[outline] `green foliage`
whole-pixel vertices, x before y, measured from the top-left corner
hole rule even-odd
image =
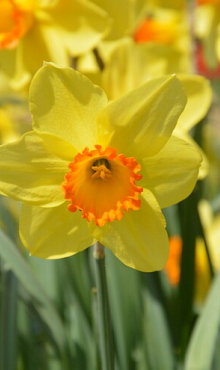
[[[181,266],[180,284],[173,288],[164,272],[140,273],[121,264],[110,251],[106,250],[106,267],[114,345],[115,363],[115,370],[215,370],[220,366],[219,347],[220,305],[219,301],[220,275],[215,276],[208,295],[201,310],[195,305],[193,287],[195,276],[195,257],[194,248],[196,237],[203,234],[197,207],[198,192],[196,191],[174,211],[173,209],[166,213],[168,225],[172,223],[172,219],[175,215],[176,229],[181,230],[184,247]],[[16,221],[9,211],[5,219],[15,228],[10,231],[11,237],[0,229],[1,283],[0,349],[1,369],[8,370],[49,370],[88,369],[101,370],[97,326],[98,321],[94,269],[94,261],[91,248],[73,257],[54,261],[43,260],[28,256],[21,246],[16,246]],[[190,217],[194,221],[189,233],[186,232]]]

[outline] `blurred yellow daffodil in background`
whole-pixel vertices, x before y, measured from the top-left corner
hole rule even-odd
[[[164,53],[164,59],[155,54],[155,58],[155,63],[152,63],[153,70],[149,64],[147,58],[153,56],[142,49],[138,49],[134,42],[127,38],[122,41],[112,52],[107,64],[102,72],[98,71],[95,73],[86,73],[90,78],[105,90],[109,99],[114,100],[135,88],[136,88],[152,78],[159,77],[162,69],[164,72],[163,63],[166,59]],[[190,132],[207,114],[211,106],[213,95],[211,86],[209,81],[200,75],[186,74],[177,73],[178,77],[183,85],[187,95],[187,101],[185,109],[180,116],[175,129],[175,134],[194,144],[198,147],[197,143],[190,137]],[[203,161],[199,176],[202,180],[207,174],[208,168],[208,161],[204,152],[200,148],[203,159]],[[158,50],[157,46],[155,44],[155,50]],[[153,57],[152,62],[154,61]]]
[[[151,271],[161,269],[167,260],[168,252],[168,242],[163,215],[160,208],[167,207],[187,197],[194,187],[197,179],[201,158],[199,151],[192,145],[172,134],[178,119],[186,103],[186,97],[183,87],[175,75],[161,77],[147,83],[109,104],[104,91],[90,82],[87,78],[70,68],[59,68],[48,62],[34,77],[30,91],[30,107],[33,118],[33,131],[26,134],[16,142],[0,146],[0,192],[24,203],[20,223],[20,234],[23,242],[31,254],[44,258],[60,258],[72,255],[90,246],[97,240],[110,249],[124,264],[141,271]]]
[[[199,309],[204,302],[212,282],[212,274],[218,273],[220,266],[220,250],[219,246],[220,234],[220,216],[219,212],[215,215],[212,210],[210,203],[204,199],[200,199],[198,206],[199,216],[201,221],[204,234],[196,237],[195,242],[195,271],[194,294],[194,301],[195,307]],[[181,258],[183,243],[181,237],[178,235],[172,235],[169,239],[170,251],[169,258],[166,265],[165,270],[166,273],[170,282],[173,286],[177,286],[180,282],[181,266]]]
[[[1,69],[11,80],[11,86],[15,89],[21,89],[28,85],[35,72],[41,67],[44,60],[49,60],[57,63],[61,66],[71,66],[71,57],[75,57],[95,47],[100,40],[108,31],[110,25],[110,21],[106,13],[89,1],[81,0],[5,0],[1,0],[0,5],[0,61]]]
[[[31,129],[31,118],[26,97],[18,92],[13,91],[10,87],[9,81],[4,74],[0,72],[0,144],[8,143],[17,139],[23,134]]]
[[[19,100],[16,105],[7,104],[4,108],[0,108],[0,142],[1,144],[10,142],[15,140],[19,138],[22,134],[31,129],[31,124],[30,117],[28,113],[27,108]]]
[[[220,68],[219,64],[220,60],[220,36],[219,32],[220,18],[220,0],[197,0],[195,10],[195,14],[193,28],[194,26],[194,35],[196,39],[196,65],[198,72],[212,79],[215,78],[219,78],[220,74]]]
[[[123,64],[125,71],[128,69],[125,64],[133,62],[128,59],[138,60],[139,68],[143,62],[145,71],[148,75],[148,79],[156,77],[160,75],[174,73],[186,73],[191,72],[191,52],[189,30],[186,13],[184,8],[178,9],[159,7],[145,1],[140,0],[134,3],[130,1],[123,1],[121,8],[114,2],[104,2],[101,0],[95,0],[96,4],[106,10],[113,20],[112,31],[98,44],[98,52],[104,64],[104,73],[106,68],[110,69],[112,65]],[[79,61],[79,69],[83,72],[97,72],[98,70],[96,61],[90,55],[90,59],[83,56]],[[137,71],[134,71],[135,76]]]

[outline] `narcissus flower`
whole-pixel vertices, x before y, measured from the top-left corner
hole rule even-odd
[[[20,233],[22,241],[32,255],[44,258],[60,258],[72,255],[87,248],[97,240],[110,249],[122,262],[131,267],[143,271],[151,271],[161,269],[167,260],[168,252],[168,239],[161,209],[181,200],[191,192],[196,182],[201,158],[197,149],[183,140],[172,135],[178,118],[186,103],[186,96],[181,84],[175,75],[162,77],[148,82],[135,90],[109,104],[103,90],[93,84],[84,76],[70,68],[59,68],[51,64],[47,64],[37,72],[32,82],[30,92],[30,107],[33,117],[33,131],[25,134],[18,142],[4,145],[0,148],[0,192],[24,203],[20,223]]]
[[[114,58],[121,59],[126,51],[125,43],[129,40],[133,49],[132,54],[133,59],[140,59],[140,64],[144,64],[145,71],[147,65],[148,75],[151,78],[166,74],[177,73],[188,73],[191,68],[191,44],[187,14],[181,6],[180,10],[169,8],[162,6],[153,6],[147,1],[138,0],[134,2],[125,0],[120,3],[120,8],[117,2],[104,2],[101,0],[94,0],[99,6],[106,10],[113,20],[113,26],[111,32],[99,43],[98,47],[99,55],[107,68]],[[84,56],[77,61],[82,72],[86,72],[97,73],[97,66],[100,67],[99,59],[95,61],[93,55],[85,61]],[[127,58],[125,68],[127,63],[131,64]],[[101,64],[101,71],[103,69]]]
[[[61,66],[69,66],[71,57],[77,56],[93,48],[107,32],[110,24],[107,14],[89,1],[81,0],[5,0],[1,0],[0,5],[0,59],[1,69],[12,79],[13,87],[18,89],[24,87],[31,79],[34,73],[41,67],[44,60],[49,60],[57,63]]]

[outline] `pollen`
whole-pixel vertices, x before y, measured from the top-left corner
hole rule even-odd
[[[122,154],[118,155],[116,149],[109,147],[103,150],[100,145],[96,145],[94,150],[84,149],[82,153],[78,153],[74,159],[69,165],[70,170],[65,176],[65,180],[62,185],[65,197],[70,203],[68,206],[69,211],[73,212],[80,210],[81,216],[89,221],[94,220],[95,224],[102,227],[107,222],[111,222],[115,220],[120,220],[124,215],[122,211],[137,210],[140,208],[141,204],[139,197],[144,188],[136,186],[136,182],[143,177],[137,173],[142,169],[137,161],[132,157],[126,157]]]
[[[16,47],[19,41],[29,30],[33,23],[33,8],[26,6],[22,1],[10,0],[1,0],[0,3],[0,48],[12,48]]]

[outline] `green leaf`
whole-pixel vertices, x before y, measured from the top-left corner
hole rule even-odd
[[[197,322],[191,337],[187,352],[184,370],[211,370],[213,358],[219,331],[220,319],[220,298],[219,294],[220,290],[220,271],[214,279],[212,286],[204,306],[202,313]]]
[[[37,278],[34,274],[30,267],[12,241],[6,236],[2,230],[0,230],[0,255],[7,264],[7,268],[13,271],[15,275],[29,294],[35,307],[43,321],[46,323],[50,330],[54,340],[61,353],[62,353],[65,347],[66,343],[64,328],[60,318],[54,306],[47,296],[43,288]]]
[[[148,289],[146,289],[143,296],[144,302],[144,319],[143,326],[144,324],[145,342],[145,350],[147,354],[149,364],[149,368],[154,370],[175,369],[175,359],[172,340],[164,308],[161,300],[158,294],[159,293],[158,288],[153,281],[157,277],[156,273],[152,273],[147,276],[152,279],[148,279]]]
[[[115,340],[115,347],[117,350],[118,361],[120,370],[131,370],[135,368],[140,358],[140,353],[139,349],[142,332],[142,323],[141,318],[143,313],[142,308],[139,273],[136,271],[124,265],[106,248],[106,263],[107,279],[109,294],[110,308]]]
[[[17,315],[17,298],[18,284],[17,279],[11,271],[7,271],[3,270],[2,274],[1,285],[1,304],[0,327],[0,368],[6,370],[13,370],[16,368],[17,358],[17,327],[16,323]]]

